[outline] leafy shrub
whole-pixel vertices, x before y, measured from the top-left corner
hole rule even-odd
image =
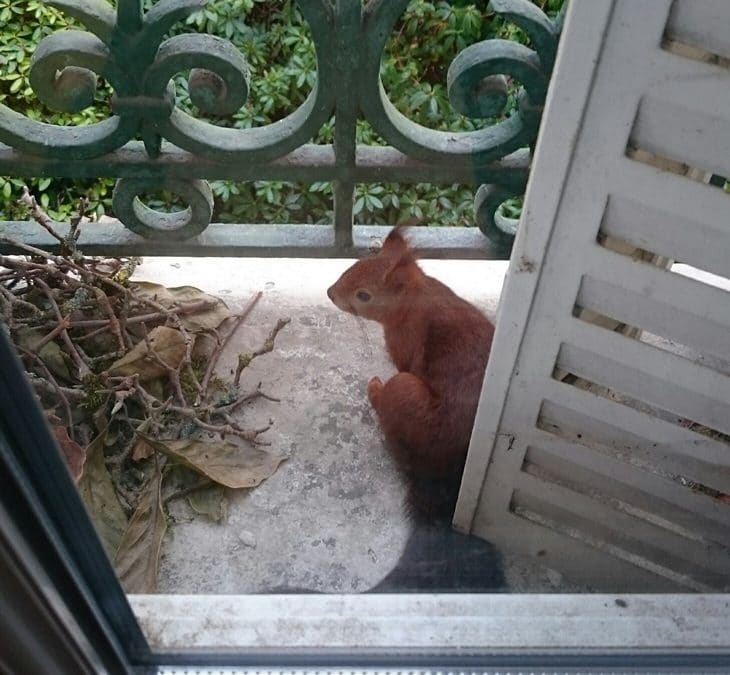
[[[293,0],[228,0],[211,3],[174,28],[174,33],[197,31],[211,33],[228,39],[243,52],[251,70],[251,88],[247,103],[233,115],[221,119],[209,118],[215,124],[244,128],[265,125],[286,116],[304,101],[316,81],[316,57],[312,34]],[[385,47],[381,72],[385,88],[397,108],[415,122],[431,128],[468,132],[488,122],[466,118],[454,112],[446,96],[446,70],[456,54],[469,44],[492,36],[527,41],[523,32],[484,9],[484,3],[412,0]],[[0,0],[0,102],[30,117],[58,124],[88,124],[107,117],[110,89],[101,82],[95,106],[73,115],[50,111],[38,101],[28,82],[29,60],[37,43],[51,32],[75,25],[67,16],[38,0]],[[332,187],[330,183],[296,184],[275,181],[259,182],[212,181],[216,220],[227,222],[332,222]],[[434,225],[472,225],[473,188],[461,186],[380,184],[356,185],[355,221],[359,223],[393,223],[414,219]],[[112,179],[80,180],[40,178],[0,177],[0,217],[24,218],[23,209],[15,204],[20,188],[26,182],[53,218],[66,219],[81,193],[90,199],[90,210],[99,214],[111,212]],[[366,121],[358,120],[356,136],[358,144],[383,145],[383,141]],[[183,75],[176,79],[178,105],[200,117],[190,101]],[[313,143],[332,143],[334,130],[334,118],[321,128]],[[564,0],[532,0],[551,14],[558,11]],[[154,207],[164,206],[162,198],[147,202]],[[154,2],[146,0],[147,9]]]

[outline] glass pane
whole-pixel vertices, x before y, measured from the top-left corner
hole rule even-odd
[[[573,408],[542,393],[534,414],[514,406],[523,427],[485,439],[484,424],[467,455],[506,274],[515,286],[543,274],[536,251],[509,261],[560,33],[562,0],[471,2],[212,1],[200,9],[133,0],[100,7],[0,6],[0,246],[0,314],[99,538],[153,648],[180,648],[413,649],[478,657],[480,650],[552,645],[568,648],[723,647],[730,501],[721,399],[678,419],[673,408],[680,395],[666,387],[650,410],[641,396],[661,382],[637,377],[635,365],[560,340],[549,353],[552,384],[589,403]],[[651,348],[659,365],[678,356],[713,369],[701,391],[727,392],[726,291],[725,231],[705,223],[692,237],[676,215],[649,248],[643,232],[662,211],[614,198],[590,244],[627,262],[657,263],[651,272],[700,279],[689,296],[708,300],[700,344],[664,310],[676,299],[647,283],[628,300],[613,279],[582,277],[562,308],[580,331],[611,347],[613,338],[637,338],[625,350]],[[650,413],[675,441],[703,437],[695,457],[684,449],[659,467],[629,447],[637,412]],[[709,594],[684,598],[624,594],[622,572],[640,566],[650,591],[667,584]],[[622,146],[631,160],[677,174],[677,160]],[[726,56],[674,47],[672,54],[726,69]],[[519,478],[484,480],[497,455]],[[514,357],[509,324],[495,360]],[[719,243],[699,261],[695,243],[706,235]],[[528,379],[510,366],[501,393]],[[620,542],[587,534],[599,519],[598,533],[619,531]],[[681,499],[671,503],[667,481],[683,486]],[[710,202],[728,187],[717,173]],[[525,433],[523,453],[512,452],[517,431]],[[700,558],[708,575],[695,580],[693,563]],[[640,122],[663,108],[649,100]],[[666,567],[660,562],[666,537],[672,540]],[[569,573],[590,567],[594,581]],[[651,475],[634,484],[634,467]],[[499,546],[478,534],[498,532]],[[682,165],[695,182],[703,172]],[[595,436],[581,437],[586,418]],[[569,255],[577,239],[562,242]]]

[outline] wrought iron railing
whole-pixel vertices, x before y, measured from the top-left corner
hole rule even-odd
[[[224,128],[192,116],[176,105],[172,77],[189,69],[188,91],[199,110],[220,115],[233,112],[246,102],[249,71],[241,52],[225,39],[208,34],[186,34],[165,38],[171,27],[205,4],[206,0],[161,0],[144,14],[141,0],[118,0],[116,9],[104,0],[50,0],[52,4],[83,24],[87,31],[63,30],[44,38],[34,53],[29,82],[38,98],[52,109],[75,113],[93,104],[97,77],[102,77],[114,88],[109,119],[86,126],[62,126],[38,122],[0,103],[0,176],[117,177],[113,198],[115,220],[84,229],[82,243],[86,254],[330,256],[356,254],[369,247],[378,227],[353,226],[354,185],[377,182],[468,184],[477,187],[473,219],[479,228],[418,228],[416,243],[426,255],[504,258],[508,255],[517,223],[501,215],[498,208],[507,198],[523,194],[558,41],[560,19],[552,20],[527,0],[491,0],[490,8],[524,30],[533,48],[501,39],[486,40],[463,49],[449,66],[447,86],[450,103],[458,112],[473,118],[495,117],[505,108],[508,77],[521,84],[516,112],[494,125],[468,132],[437,131],[420,126],[399,112],[388,98],[380,79],[381,58],[387,39],[409,0],[297,0],[317,49],[317,83],[304,103],[285,118],[257,129]],[[331,226],[212,224],[213,198],[207,179],[317,181],[331,181],[334,186],[334,222]],[[59,243],[29,222],[3,221],[0,232],[50,250]],[[166,214],[147,208],[138,197],[161,190],[173,191],[189,206],[181,212]],[[383,147],[356,145],[355,124],[362,115],[390,146]],[[334,113],[335,136],[331,146],[308,142]]]

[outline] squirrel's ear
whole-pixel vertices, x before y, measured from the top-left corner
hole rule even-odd
[[[387,268],[383,276],[383,283],[387,285],[401,285],[403,281],[401,272],[407,270],[411,264],[415,263],[416,257],[407,240],[404,236],[404,232],[407,226],[396,226],[391,231],[383,243],[380,254],[388,261]]]
[[[391,231],[383,243],[381,250],[384,253],[389,256],[399,256],[404,254],[409,250],[409,246],[404,234],[405,226],[396,226]]]

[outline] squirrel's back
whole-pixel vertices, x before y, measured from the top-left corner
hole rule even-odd
[[[389,234],[378,254],[354,263],[327,292],[339,309],[382,323],[387,351],[399,373],[383,384],[377,376],[371,379],[368,388],[369,399],[376,411],[390,450],[409,479],[411,487],[409,501],[413,510],[442,518],[453,511],[495,328],[480,310],[456,294],[446,285],[422,271],[400,228],[396,228]]]

